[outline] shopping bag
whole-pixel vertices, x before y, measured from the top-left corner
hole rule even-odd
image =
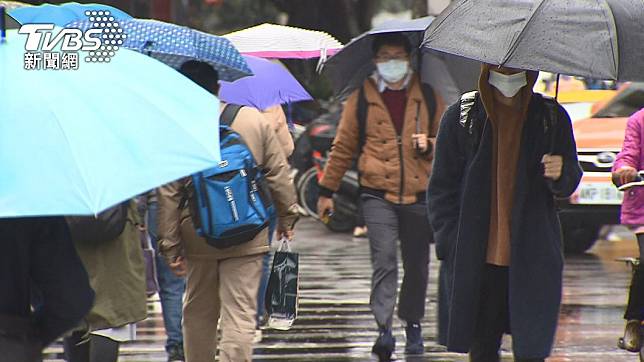
[[[146,228],[137,227],[141,246],[143,253],[145,265],[146,279],[146,294],[149,298],[159,291],[159,286],[157,276],[156,255],[151,243],[151,239]]]
[[[299,275],[299,254],[291,251],[288,239],[281,239],[279,248],[274,254],[272,266],[266,293],[265,304],[268,317],[267,327],[280,330],[289,330],[297,317],[298,301]]]

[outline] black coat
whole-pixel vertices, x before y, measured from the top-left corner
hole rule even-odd
[[[553,127],[546,128],[544,121],[547,113],[546,101],[536,93],[531,101],[523,131],[516,180],[511,229],[511,264],[509,268],[509,308],[514,355],[523,358],[544,358],[549,355],[554,341],[561,299],[563,262],[562,241],[559,222],[553,196],[566,197],[572,194],[583,175],[577,159],[576,147],[570,119],[564,109],[557,104],[558,119]],[[450,351],[465,353],[470,350],[478,311],[481,276],[485,264],[490,217],[492,131],[482,103],[479,98],[471,110],[472,132],[460,123],[460,103],[451,106],[444,114],[437,140],[433,172],[428,189],[428,204],[430,220],[435,232],[437,257],[442,260],[439,291],[439,343],[447,346]],[[541,158],[552,150],[565,159],[561,178],[555,182],[544,179]]]

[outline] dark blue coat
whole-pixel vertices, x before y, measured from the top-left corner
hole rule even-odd
[[[509,268],[509,301],[510,325],[515,356],[522,358],[544,358],[549,355],[554,341],[561,299],[563,262],[562,242],[559,222],[553,197],[566,197],[574,192],[582,176],[577,157],[576,148],[570,119],[563,108],[557,104],[558,119],[552,127],[546,127],[547,113],[546,100],[536,93],[532,98],[523,132],[517,172],[511,229],[511,264]],[[483,105],[479,98],[471,110],[472,132],[460,123],[460,104],[453,105],[444,114],[437,140],[433,170],[428,190],[429,217],[435,232],[437,257],[442,260],[439,291],[439,343],[447,346],[449,351],[465,353],[470,349],[477,317],[482,270],[485,265],[490,216],[492,134]],[[543,155],[551,152],[564,158],[562,177],[556,183],[545,179],[541,162]]]

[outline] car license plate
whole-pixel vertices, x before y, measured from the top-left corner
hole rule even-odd
[[[601,183],[581,182],[578,192],[579,196],[578,201],[579,204],[592,204],[615,205],[621,204],[623,199],[623,192],[618,191],[614,185],[610,183]]]

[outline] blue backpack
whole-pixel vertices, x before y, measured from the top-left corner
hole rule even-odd
[[[264,174],[259,168],[251,152],[239,134],[230,127],[242,106],[229,104],[225,109],[220,118],[220,135],[221,161],[218,166],[192,175],[193,188],[192,209],[191,211],[198,234],[206,239],[209,245],[222,249],[250,241],[260,232],[269,225],[271,217],[274,213],[274,209]]]

